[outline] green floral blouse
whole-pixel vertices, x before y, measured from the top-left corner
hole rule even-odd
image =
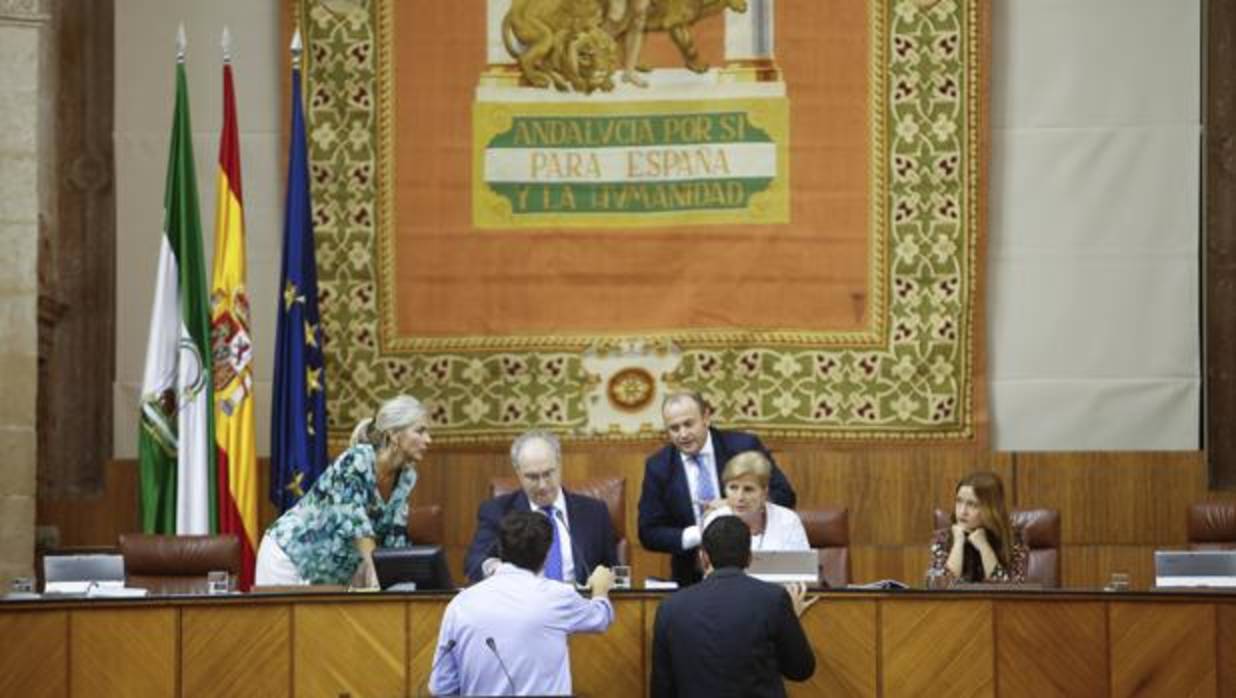
[[[388,501],[383,501],[377,487],[375,450],[369,445],[363,444],[348,449],[322,473],[311,488],[297,503],[274,522],[268,532],[296,567],[301,576],[312,584],[349,584],[361,560],[355,546],[355,539],[370,537],[381,547],[404,547],[408,545],[407,536],[408,497],[416,482],[417,474],[411,467],[403,469]]]

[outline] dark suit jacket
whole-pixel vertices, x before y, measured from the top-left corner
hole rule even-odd
[[[782,697],[786,695],[782,676],[800,682],[814,674],[815,656],[793,608],[789,594],[781,587],[754,579],[737,567],[718,569],[702,582],[666,597],[659,606],[654,625],[650,692],[653,698],[683,697],[734,698]]]
[[[583,584],[595,567],[601,564],[612,568],[616,563],[616,538],[607,507],[604,502],[594,498],[569,492],[564,490],[576,580]],[[510,511],[527,511],[531,509],[527,495],[521,490],[485,501],[479,506],[477,528],[465,559],[465,574],[473,583],[485,579],[481,568],[485,558],[498,557],[498,544],[501,519]]]
[[[691,499],[686,473],[681,465],[681,453],[672,443],[646,459],[641,496],[639,501],[638,528],[639,539],[644,548],[672,554],[672,575],[681,587],[699,581],[700,575],[696,568],[695,549],[683,550],[681,543],[683,529],[696,524],[694,504]],[[731,457],[745,451],[756,450],[762,452],[773,463],[768,492],[770,501],[791,508],[795,507],[796,497],[790,484],[760,440],[754,435],[741,432],[710,429],[718,484],[725,465]]]

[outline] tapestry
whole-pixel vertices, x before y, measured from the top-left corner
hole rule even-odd
[[[547,428],[577,439],[644,439],[660,428],[660,397],[685,387],[703,392],[721,423],[774,436],[839,441],[974,440],[986,437],[980,317],[985,159],[985,20],[979,0],[486,0],[451,3],[387,0],[293,0],[291,16],[304,35],[306,100],[321,308],[327,358],[329,430],[336,443],[385,398],[403,391],[427,402],[435,437],[455,442],[504,440],[528,428]]]

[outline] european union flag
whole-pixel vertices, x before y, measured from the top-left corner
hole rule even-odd
[[[306,135],[304,121],[298,45],[294,44],[291,105],[292,113],[279,305],[273,389],[270,498],[281,512],[294,505],[327,466],[325,380],[308,173]]]

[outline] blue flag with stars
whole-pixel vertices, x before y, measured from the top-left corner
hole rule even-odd
[[[280,289],[273,388],[270,497],[281,513],[295,504],[327,466],[325,388],[325,374],[318,300],[317,277],[311,209],[300,69],[295,60],[292,72],[292,112]]]

